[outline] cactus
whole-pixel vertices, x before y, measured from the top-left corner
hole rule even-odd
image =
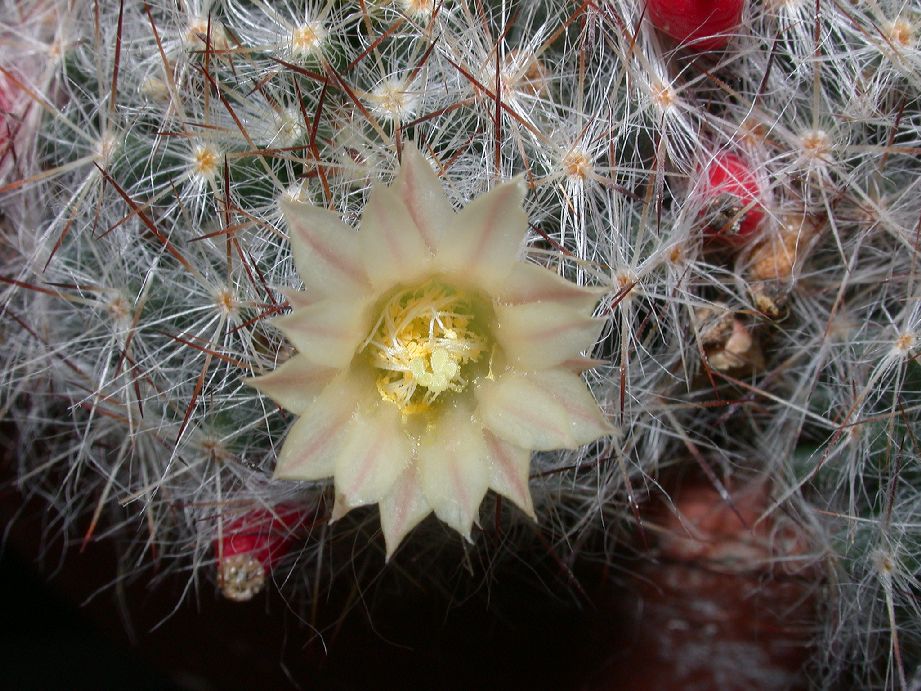
[[[905,3],[835,4],[775,0],[746,4],[737,25],[662,29],[670,3],[632,0],[510,2],[181,0],[142,3],[5,0],[0,8],[0,143],[2,412],[17,428],[16,485],[49,503],[48,528],[78,542],[119,536],[130,577],[220,580],[216,546],[248,516],[273,516],[283,506],[313,517],[269,569],[286,597],[307,602],[336,579],[388,570],[395,577],[443,579],[462,559],[484,578],[494,563],[552,555],[560,564],[607,563],[650,528],[643,506],[664,496],[661,478],[684,467],[702,468],[715,488],[764,479],[771,495],[754,525],[792,524],[809,546],[792,553],[822,597],[811,674],[816,689],[851,681],[864,688],[909,688],[919,680],[921,617],[917,603],[921,548],[919,219],[921,215],[921,11]],[[529,485],[536,522],[490,493],[469,544],[431,519],[414,530],[387,566],[375,508],[359,508],[330,525],[331,483],[272,479],[278,452],[294,417],[243,381],[272,371],[296,352],[271,320],[296,308],[301,286],[279,200],[299,198],[357,225],[374,187],[392,184],[409,141],[420,149],[456,210],[517,175],[524,176],[529,232],[520,257],[603,295],[593,314],[605,323],[582,374],[613,431],[582,448],[539,452],[531,460]],[[735,224],[745,230],[726,242],[712,242]]]

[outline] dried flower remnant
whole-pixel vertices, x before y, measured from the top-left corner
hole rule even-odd
[[[758,370],[764,367],[764,357],[758,339],[749,326],[724,305],[718,304],[711,307],[697,309],[695,316],[698,322],[699,340],[708,364],[713,369],[719,371],[742,370]]]
[[[750,292],[756,308],[763,314],[772,319],[776,319],[783,315],[790,294],[795,284],[795,269],[811,247],[822,228],[823,224],[818,218],[801,214],[789,214],[784,217],[778,235],[767,238],[755,247],[751,255],[747,272]]]
[[[403,163],[392,186],[377,185],[371,193],[357,233],[328,211],[287,198],[282,203],[297,268],[311,299],[293,299],[295,310],[276,322],[300,352],[273,372],[248,382],[300,417],[286,438],[276,467],[275,478],[298,480],[334,479],[336,495],[333,520],[359,506],[378,503],[389,557],[409,531],[431,512],[468,539],[485,491],[491,488],[534,517],[528,481],[531,450],[575,449],[608,433],[611,429],[578,371],[591,365],[579,355],[596,344],[603,322],[590,316],[601,294],[599,289],[576,286],[545,268],[518,260],[528,221],[522,208],[525,186],[519,179],[502,184],[455,214],[436,176],[414,145],[404,147]]]
[[[524,101],[540,96],[546,92],[552,76],[548,67],[536,56],[526,49],[514,48],[507,51],[502,59],[499,82],[503,99],[509,102],[510,107],[525,107]],[[485,57],[476,74],[476,81],[482,85],[494,86],[496,78],[496,68],[493,55]],[[487,95],[477,86],[474,91],[479,98]]]
[[[228,49],[228,39],[224,28],[221,23],[207,17],[195,17],[188,24],[185,34],[185,41],[187,48],[195,50],[204,50],[208,48],[215,51],[222,51]]]
[[[267,577],[278,563],[297,543],[301,529],[312,520],[313,513],[292,505],[283,504],[272,509],[260,508],[246,513],[223,526],[222,537],[214,542],[214,551],[219,561],[218,578],[222,593],[232,601],[243,602],[251,599],[263,589]]]
[[[397,3],[408,16],[418,19],[427,19],[432,15],[436,8],[436,4],[435,0],[401,0]]]
[[[505,57],[504,62],[503,89],[507,91],[517,91],[522,94],[533,96],[537,96],[546,90],[551,77],[550,71],[539,58],[519,49],[513,49]]]

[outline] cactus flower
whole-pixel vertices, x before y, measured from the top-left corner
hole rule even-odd
[[[274,471],[276,479],[335,481],[333,521],[358,506],[378,503],[388,559],[405,535],[431,512],[469,540],[482,498],[490,487],[534,517],[528,481],[531,451],[579,447],[609,432],[608,423],[579,373],[592,364],[581,356],[599,337],[603,321],[591,317],[601,291],[571,283],[547,269],[519,259],[528,220],[522,206],[526,188],[521,178],[502,184],[455,213],[435,173],[414,145],[404,147],[402,165],[392,185],[373,187],[357,232],[331,212],[287,197],[280,203],[292,244],[294,262],[307,291],[291,294],[292,312],[274,321],[300,352],[275,370],[247,382],[299,417],[288,432]]]

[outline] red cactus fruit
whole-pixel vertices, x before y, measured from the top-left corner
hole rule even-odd
[[[731,33],[740,25],[744,0],[648,0],[647,14],[651,22],[657,29],[694,50],[700,51],[721,49],[727,45]]]
[[[219,562],[219,582],[222,592],[228,599],[240,602],[249,600],[262,590],[267,576],[277,564],[303,537],[302,529],[311,523],[315,514],[300,507],[284,504],[275,507],[271,510],[264,508],[255,509],[231,521],[223,526],[223,537],[214,543],[214,549]]]
[[[705,231],[710,237],[732,244],[741,244],[747,241],[757,230],[765,215],[762,192],[754,173],[743,159],[733,153],[719,152],[704,169],[705,178],[703,191],[705,203],[701,215],[705,217]]]

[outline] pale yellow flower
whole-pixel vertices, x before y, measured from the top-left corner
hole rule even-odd
[[[248,382],[300,417],[291,428],[279,456],[275,478],[297,480],[335,479],[334,519],[361,505],[378,503],[388,558],[404,537],[430,511],[469,540],[482,498],[490,487],[534,517],[528,482],[531,451],[580,447],[611,430],[579,372],[592,365],[579,354],[595,345],[603,321],[590,317],[600,290],[577,286],[545,268],[519,260],[528,222],[521,205],[527,188],[520,179],[499,186],[455,213],[436,175],[414,145],[404,146],[401,170],[391,186],[377,185],[372,191],[357,232],[327,210],[288,199],[282,200],[296,266],[307,291],[290,295],[294,311],[274,321],[300,352],[274,371]]]

